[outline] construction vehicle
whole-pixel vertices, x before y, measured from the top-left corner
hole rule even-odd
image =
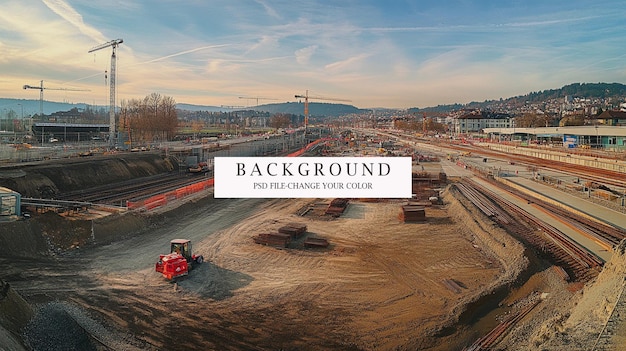
[[[196,165],[190,166],[188,168],[188,172],[191,173],[205,173],[209,171],[211,169],[210,168],[206,162],[201,162]]]
[[[155,270],[163,275],[166,279],[171,280],[178,277],[188,275],[189,271],[196,265],[201,264],[204,260],[203,255],[196,255],[192,253],[192,245],[190,239],[174,239],[170,241],[171,247],[170,254],[161,254],[155,266]]]

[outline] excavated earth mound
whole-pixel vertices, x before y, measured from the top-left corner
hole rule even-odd
[[[62,159],[24,165],[7,166],[0,168],[0,187],[5,187],[20,193],[23,197],[44,198],[53,198],[57,195],[83,189],[87,189],[104,184],[108,184],[170,172],[174,170],[173,162],[167,158],[163,158],[157,153],[128,153],[116,155],[98,156],[84,158]]]

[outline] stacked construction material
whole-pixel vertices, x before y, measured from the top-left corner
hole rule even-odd
[[[428,207],[432,206],[433,203],[429,200],[414,200],[410,201],[405,205],[411,206],[424,207]]]
[[[282,234],[289,234],[292,239],[296,239],[303,235],[307,230],[307,226],[305,224],[295,223],[290,223],[280,228],[279,227],[278,232]]]
[[[310,237],[306,238],[304,242],[304,246],[308,248],[325,248],[329,246],[329,242],[325,239],[321,238]]]
[[[438,176],[439,177],[438,179],[440,184],[444,184],[447,183],[447,174],[444,172],[440,172]]]
[[[291,237],[289,234],[277,233],[262,233],[253,238],[255,243],[269,246],[280,247],[287,247],[291,241]]]
[[[399,217],[404,222],[420,222],[426,220],[425,211],[425,207],[423,206],[411,204],[407,204],[402,206],[402,210]]]
[[[325,214],[330,215],[335,217],[339,217],[345,210],[347,206],[348,202],[348,199],[342,198],[335,198],[337,199],[333,199],[326,210]]]

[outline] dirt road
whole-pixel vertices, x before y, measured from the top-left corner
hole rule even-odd
[[[481,237],[485,237],[472,214],[464,213],[459,205],[427,208],[427,221],[420,223],[402,223],[398,218],[402,201],[351,202],[343,216],[333,219],[296,215],[301,208],[329,199],[209,199],[164,216],[162,222],[140,235],[105,246],[81,250],[50,260],[28,261],[12,275],[13,286],[31,301],[61,300],[75,304],[119,329],[119,335],[131,335],[141,349],[270,350],[443,350],[468,341],[444,328],[453,324],[466,303],[475,300],[487,290],[513,276],[524,264],[500,261]],[[167,282],[153,270],[158,254],[168,252],[170,238],[192,238],[195,252],[204,255],[206,262],[176,283]],[[306,223],[309,235],[328,239],[332,245],[326,249],[304,249],[296,241],[288,250],[255,244],[251,239],[256,234],[274,231],[288,222]],[[454,291],[444,281],[453,281],[460,290]],[[508,241],[510,250],[521,250]]]

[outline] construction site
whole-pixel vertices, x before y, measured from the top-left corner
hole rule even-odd
[[[623,173],[605,170],[603,187],[597,187],[599,170],[576,165],[576,172],[560,169],[541,158],[523,160],[512,152],[496,154],[494,147],[448,145],[363,131],[318,143],[301,156],[410,156],[413,160],[412,193],[411,199],[341,198],[290,199],[215,199],[207,174],[201,187],[177,197],[172,189],[131,201],[138,207],[114,206],[120,199],[90,198],[88,191],[68,191],[78,187],[102,189],[93,183],[93,169],[106,165],[109,188],[122,173],[147,185],[147,179],[178,170],[159,152],[92,159],[88,164],[75,160],[63,161],[54,172],[54,164],[0,168],[0,184],[29,198],[43,189],[64,200],[91,204],[52,210],[49,204],[26,208],[30,217],[0,222],[0,281],[0,345],[9,350],[491,350],[619,350],[625,345],[626,327],[620,318],[623,308],[626,214],[619,199],[606,189],[624,190]],[[194,264],[180,276],[170,279],[154,269],[181,243],[193,242]],[[74,169],[74,179],[58,175],[68,168]],[[120,189],[131,185],[119,179]],[[610,165],[624,162],[606,159]]]

